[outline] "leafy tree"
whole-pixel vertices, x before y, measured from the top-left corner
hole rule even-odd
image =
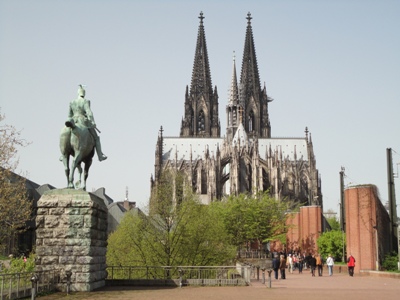
[[[194,265],[214,265],[223,264],[235,257],[235,249],[230,243],[223,222],[219,218],[219,214],[209,206],[205,206],[199,203],[195,195],[189,190],[183,190],[180,185],[177,194],[176,183],[183,182],[180,174],[167,173],[163,175],[161,183],[158,187],[152,203],[152,207],[148,216],[128,213],[124,217],[120,225],[114,233],[110,235],[108,242],[107,265],[140,265],[163,266]]]
[[[326,217],[326,219],[332,230],[340,231],[341,230],[340,226],[340,222],[338,220],[335,215],[337,214],[332,210],[330,208],[327,213],[329,214],[327,215],[333,215],[329,217]]]
[[[29,143],[21,138],[21,133],[12,126],[2,123],[5,117],[0,114],[0,251],[4,251],[8,240],[13,237],[19,232],[23,231],[26,223],[31,217],[31,204],[28,198],[24,177],[16,175],[14,172],[18,164],[17,148],[25,146]]]
[[[341,261],[343,258],[343,250],[345,246],[345,242],[346,238],[344,233],[341,231],[333,230],[324,233],[318,238],[317,243],[320,254],[325,258],[330,254],[334,257],[336,261]]]
[[[261,248],[263,243],[275,240],[281,240],[285,235],[287,229],[286,220],[286,214],[292,204],[284,201],[278,201],[270,197],[268,191],[254,196],[242,194],[235,196],[230,196],[224,201],[214,204],[219,212],[229,234],[231,243],[235,245],[239,248],[244,244],[248,244],[256,240]]]

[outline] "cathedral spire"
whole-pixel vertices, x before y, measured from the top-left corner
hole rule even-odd
[[[244,93],[248,96],[254,93],[259,93],[261,88],[260,83],[258,67],[255,49],[253,34],[251,23],[252,18],[250,12],[247,15],[247,24],[242,64],[241,77],[241,82],[244,88]]]
[[[236,59],[235,50],[233,53],[233,65],[232,76],[230,92],[229,99],[229,104],[232,105],[237,105],[239,102],[239,96],[237,79],[236,66]]]
[[[199,18],[200,20],[200,24],[198,29],[198,33],[194,60],[190,90],[190,94],[196,94],[201,93],[208,94],[212,94],[212,86],[207,48],[206,41],[203,19],[204,19],[203,12],[200,12]]]
[[[185,115],[181,124],[181,137],[220,137],[220,125],[218,111],[218,95],[216,86],[213,91],[211,79],[209,62],[203,21],[204,19],[203,12],[200,12],[199,17],[200,21],[197,38],[194,61],[190,89],[185,92]]]
[[[240,101],[244,103],[244,126],[250,137],[254,137],[256,135],[261,138],[271,138],[271,129],[268,112],[268,104],[271,100],[267,95],[265,85],[263,89],[261,89],[257,59],[255,49],[251,20],[252,18],[250,12],[247,15],[247,24],[243,56],[240,83]]]
[[[243,113],[244,109],[239,97],[239,92],[237,80],[236,67],[236,57],[234,51],[233,60],[232,74],[231,85],[229,95],[229,99],[228,104],[226,109],[228,122],[227,127],[227,132],[228,142],[232,141],[240,124],[243,124]]]

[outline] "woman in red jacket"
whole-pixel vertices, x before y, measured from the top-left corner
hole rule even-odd
[[[353,276],[354,275],[354,271],[355,263],[356,261],[354,257],[350,254],[350,255],[347,260],[348,270],[350,276]]]

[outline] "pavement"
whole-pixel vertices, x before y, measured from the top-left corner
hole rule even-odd
[[[258,281],[253,279],[250,286],[244,287],[184,287],[180,288],[154,287],[107,287],[91,292],[73,293],[67,296],[65,293],[59,293],[37,298],[43,300],[52,300],[65,298],[69,300],[76,299],[98,300],[109,299],[113,299],[178,300],[186,300],[209,299],[218,300],[227,299],[231,300],[242,299],[260,299],[264,298],[277,299],[316,300],[338,300],[350,297],[353,300],[399,299],[400,287],[400,279],[366,276],[361,276],[356,274],[352,278],[346,273],[334,273],[333,276],[329,276],[325,268],[323,276],[312,277],[308,270],[304,270],[302,275],[295,271],[293,274],[286,274],[286,280],[278,280],[272,279],[270,288]]]

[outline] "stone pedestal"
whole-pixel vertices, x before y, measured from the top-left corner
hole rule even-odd
[[[106,273],[107,219],[107,209],[102,199],[93,194],[81,190],[65,189],[55,189],[45,193],[38,202],[36,222],[36,271],[58,269],[60,273],[60,282],[57,287],[62,291],[66,291],[66,271],[72,271],[70,291],[90,291],[105,285]]]

